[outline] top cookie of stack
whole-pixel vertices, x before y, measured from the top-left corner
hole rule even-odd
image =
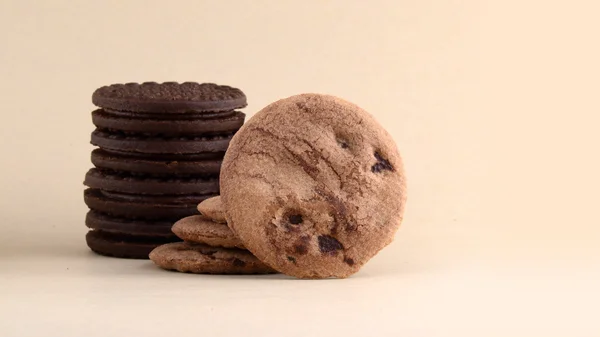
[[[176,240],[169,229],[175,220],[197,213],[196,206],[204,199],[219,194],[219,173],[222,160],[232,136],[244,124],[245,114],[235,110],[246,106],[246,97],[242,91],[236,88],[209,83],[146,82],[141,84],[134,83],[110,85],[97,89],[92,96],[93,103],[101,108],[92,112],[92,119],[96,129],[92,134],[91,142],[100,148],[92,151],[92,162],[95,167],[86,173],[85,184],[90,188],[85,191],[84,199],[90,209],[85,224],[92,229],[87,236],[87,242],[91,249],[101,254],[120,257],[147,258],[150,251],[159,244]]]

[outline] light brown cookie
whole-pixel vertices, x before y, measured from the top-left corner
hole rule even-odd
[[[402,220],[406,198],[406,187],[402,161],[392,137],[365,111],[356,105],[332,96],[315,94],[304,94],[283,99],[269,105],[255,115],[233,138],[224,159],[220,176],[221,198],[227,214],[227,222],[246,247],[262,261],[283,273],[302,278],[346,277],[356,272],[379,251],[391,242]]]
[[[211,198],[206,199],[199,204],[197,208],[200,213],[206,217],[216,222],[222,223],[226,223],[225,210],[224,210],[220,196],[216,196]]]
[[[183,240],[190,242],[208,244],[206,245],[232,248],[230,247],[244,248],[243,244],[240,241],[226,224],[216,223],[201,215],[194,215],[179,220],[173,225],[171,229],[173,233]]]
[[[205,245],[182,242],[177,242],[163,245],[156,248],[149,254],[150,259],[157,265],[163,269],[172,270],[183,272],[203,274],[262,274],[275,273],[276,271],[261,262],[248,251],[239,249],[232,249],[213,247]]]

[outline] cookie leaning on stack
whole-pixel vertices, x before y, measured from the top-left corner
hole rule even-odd
[[[406,200],[406,183],[402,160],[393,139],[369,113],[354,104],[334,96],[315,94],[301,94],[274,102],[255,114],[233,138],[225,156],[220,177],[221,197],[229,226],[248,250],[265,263],[285,274],[301,278],[347,277],[355,273],[392,240],[402,221]]]
[[[224,215],[219,196],[204,201],[197,206],[203,215],[190,216],[177,221],[173,226],[172,231],[185,242],[171,243],[159,246],[150,253],[150,259],[161,268],[183,272],[209,274],[259,274],[276,273],[273,269],[264,264],[248,251],[223,221]]]
[[[97,128],[92,134],[92,144],[100,147],[92,152],[91,160],[95,167],[86,174],[84,184],[89,187],[84,193],[84,199],[90,210],[86,218],[86,225],[92,229],[86,236],[88,246],[98,254],[127,258],[147,258],[150,251],[161,244],[179,240],[171,232],[172,224],[183,217],[198,214],[196,207],[202,200],[220,194],[218,177],[223,156],[231,138],[244,122],[245,114],[235,110],[246,106],[246,97],[240,89],[208,83],[202,84],[189,82],[183,83],[167,82],[163,83],[147,82],[110,85],[97,89],[92,96],[93,103],[101,108],[92,113],[92,120]]]

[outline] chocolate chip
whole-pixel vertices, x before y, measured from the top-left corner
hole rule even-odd
[[[384,170],[394,171],[394,169],[390,162],[384,158],[383,158],[379,152],[375,152],[374,155],[377,161],[371,168],[372,173],[378,173],[383,171]]]
[[[296,259],[295,258],[291,256],[287,256],[287,260],[293,263],[296,263]]]
[[[298,244],[294,246],[294,249],[295,253],[302,255],[304,255],[308,253],[308,248],[306,245],[302,244]]]
[[[353,259],[349,258],[344,258],[344,260],[343,261],[350,266],[353,266],[355,262],[354,261]]]
[[[343,246],[338,240],[331,236],[327,235],[322,235],[318,237],[318,242],[320,251],[324,253],[331,253],[344,248]]]
[[[239,267],[244,267],[246,266],[246,262],[243,261],[237,258],[234,258],[232,262],[234,266]]]
[[[340,147],[344,149],[347,149],[349,146],[347,142],[348,141],[346,141],[342,139],[337,139],[337,142]]]
[[[292,224],[299,224],[303,222],[303,219],[301,215],[297,214],[294,214],[289,216],[289,222]]]

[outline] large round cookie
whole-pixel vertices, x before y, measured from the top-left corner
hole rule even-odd
[[[356,272],[381,249],[390,243],[402,220],[406,198],[406,187],[401,157],[391,136],[365,111],[356,105],[332,96],[313,94],[304,94],[283,99],[269,105],[255,115],[233,138],[224,159],[220,176],[221,198],[226,211],[228,224],[247,248],[261,260],[281,272],[302,278],[346,277]]]

